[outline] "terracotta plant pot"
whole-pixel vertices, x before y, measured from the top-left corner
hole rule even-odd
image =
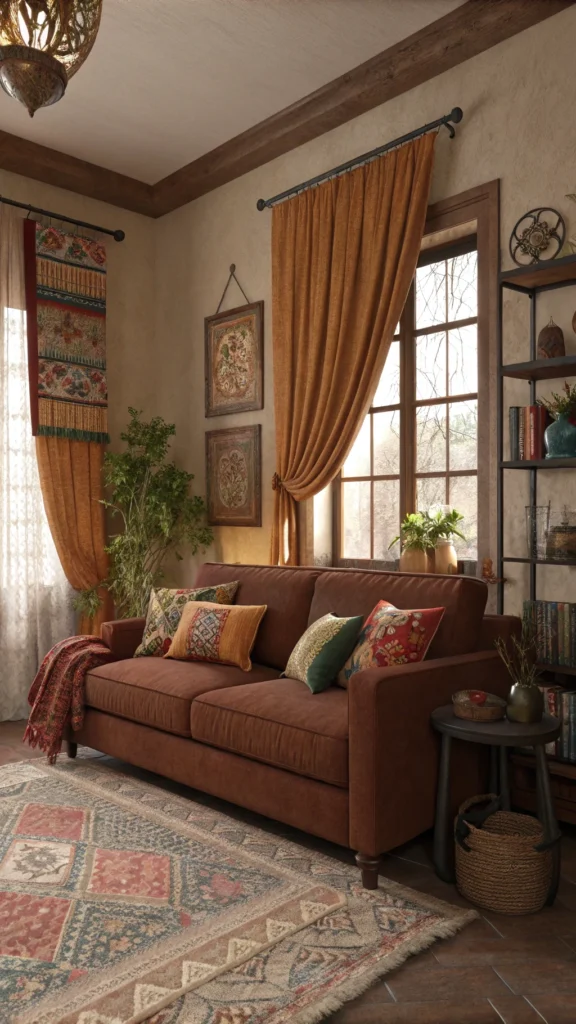
[[[429,573],[433,571],[431,564],[431,560],[428,552],[412,548],[405,548],[400,557],[400,570],[405,572],[424,573]]]
[[[454,546],[450,540],[439,540],[436,545],[434,553],[434,572],[438,574],[457,574],[458,569],[457,562],[457,554]]]

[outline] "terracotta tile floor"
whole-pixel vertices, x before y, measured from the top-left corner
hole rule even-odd
[[[576,1024],[576,828],[564,826],[562,883],[555,906],[523,919],[489,913],[484,915],[454,938],[438,942],[428,951],[415,957],[330,1018],[332,1024],[507,1024]],[[428,833],[384,859],[382,874],[410,887],[462,905],[468,905],[451,886],[441,882],[433,872],[430,859],[431,837]],[[220,808],[233,817],[237,817],[343,859],[351,860],[351,852],[314,838],[114,760],[105,758],[110,764],[169,789]],[[40,755],[20,743],[25,723],[0,723],[0,765]]]

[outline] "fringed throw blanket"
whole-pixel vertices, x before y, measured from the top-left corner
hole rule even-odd
[[[70,722],[73,731],[78,731],[83,724],[84,712],[84,682],[87,672],[111,659],[112,655],[108,647],[97,636],[75,636],[57,643],[45,657],[31,687],[28,698],[31,709],[24,737],[31,747],[38,747],[46,753],[50,763],[54,763],[61,747],[64,728]]]
[[[105,333],[106,319],[106,251],[101,243],[84,237],[65,233],[54,227],[45,227],[31,220],[24,220],[25,273],[32,431],[34,435],[56,436],[85,441],[108,443]]]

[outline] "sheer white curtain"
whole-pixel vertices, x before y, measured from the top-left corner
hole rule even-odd
[[[42,657],[59,640],[74,633],[73,593],[62,571],[45,516],[38,474],[34,442],[31,432],[28,386],[22,219],[12,210],[0,203],[0,721],[23,719],[28,715],[27,694]]]

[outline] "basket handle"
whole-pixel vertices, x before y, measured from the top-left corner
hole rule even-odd
[[[501,809],[501,799],[493,793],[484,796],[474,797],[464,803],[455,823],[455,838],[461,848],[470,853],[470,848],[465,841],[471,833],[470,825],[480,828],[491,815]],[[491,800],[488,806],[482,809],[472,810],[474,806],[487,800]]]

